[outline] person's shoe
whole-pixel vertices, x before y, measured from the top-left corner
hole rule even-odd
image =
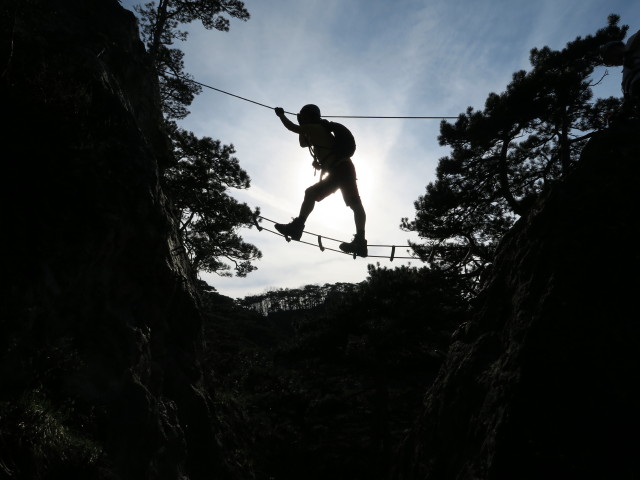
[[[367,257],[368,253],[367,242],[363,235],[356,234],[353,239],[350,243],[344,242],[339,245],[339,248],[344,252],[353,254],[354,258],[356,256]]]
[[[300,218],[295,218],[293,221],[287,224],[280,224],[276,223],[275,226],[276,230],[284,236],[290,238],[294,240],[299,241],[302,235],[303,231],[305,225],[298,219]]]

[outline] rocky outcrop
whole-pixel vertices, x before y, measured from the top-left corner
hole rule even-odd
[[[478,300],[475,318],[458,330],[439,376],[427,393],[423,415],[404,443],[394,479],[576,479],[639,478],[640,370],[637,353],[640,342],[640,324],[637,313],[640,223],[637,209],[640,204],[640,125],[626,122],[590,140],[575,171],[541,198],[527,217],[521,219],[501,243],[488,285]]]
[[[157,81],[138,35],[135,17],[115,0],[32,0],[3,2],[0,18],[0,99],[6,126],[3,130],[3,277],[5,282],[0,323],[0,474],[18,478],[194,478],[232,478],[218,443],[211,400],[205,390],[201,364],[202,324],[194,278],[179,242],[176,223],[159,183],[160,170],[171,161],[171,149],[162,127]]]

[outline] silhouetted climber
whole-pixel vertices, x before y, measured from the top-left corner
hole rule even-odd
[[[610,42],[605,44],[601,47],[601,56],[606,66],[623,66],[622,79],[622,89],[625,103],[627,108],[632,110],[637,109],[640,104],[640,30],[628,38],[626,43],[619,41]]]
[[[288,224],[275,224],[275,228],[284,236],[297,240],[301,238],[307,218],[314,208],[315,204],[340,189],[346,205],[353,209],[356,233],[351,243],[343,242],[339,246],[342,251],[363,257],[368,255],[367,242],[365,236],[366,213],[362,204],[357,185],[355,168],[350,158],[355,150],[355,143],[349,131],[342,125],[322,119],[319,107],[310,104],[304,106],[297,115],[298,125],[289,120],[281,107],[275,108],[275,112],[287,129],[298,134],[301,147],[309,147],[314,159],[313,164],[314,168],[321,169],[320,181],[306,189],[298,217]],[[325,172],[327,176],[323,178]]]

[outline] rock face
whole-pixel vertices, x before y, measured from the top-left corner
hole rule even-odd
[[[577,479],[640,478],[640,436],[640,363],[636,357],[640,343],[640,324],[637,313],[640,227],[640,157],[639,124],[628,122],[595,137],[585,149],[575,171],[544,194],[527,217],[521,219],[501,244],[488,285],[478,302],[474,320],[458,330],[439,376],[426,395],[424,413],[404,443],[394,479]]]
[[[157,81],[140,41],[134,16],[113,0],[34,0],[2,2],[0,20],[0,100],[7,127],[3,127],[3,272],[4,282],[0,332],[0,476],[7,474],[19,478],[101,478],[231,478],[217,443],[211,401],[205,390],[200,358],[202,325],[193,275],[180,246],[175,222],[159,184],[159,170],[172,159],[168,141],[162,130]]]

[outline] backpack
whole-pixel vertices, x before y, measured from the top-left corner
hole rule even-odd
[[[341,124],[336,122],[331,122],[323,118],[322,123],[335,137],[334,145],[332,151],[338,156],[349,158],[354,155],[356,148],[355,140],[352,134],[348,128]]]

